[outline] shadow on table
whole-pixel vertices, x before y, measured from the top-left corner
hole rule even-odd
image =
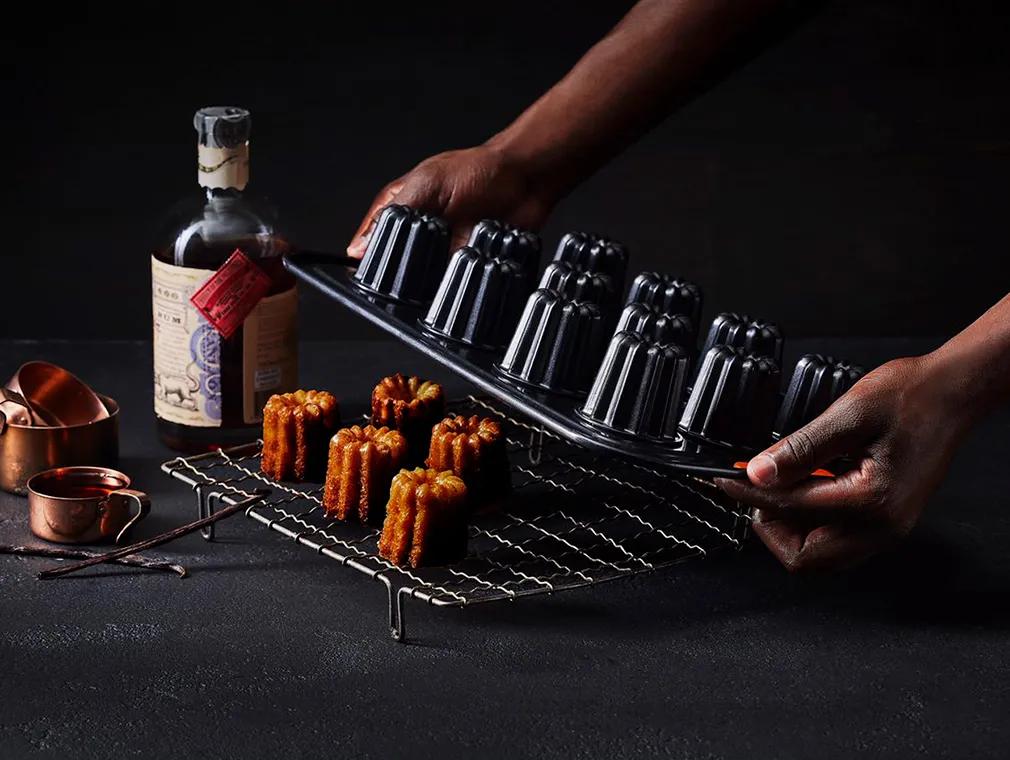
[[[972,626],[981,625],[1002,630],[1010,628],[1010,572],[1005,562],[998,565],[990,550],[988,557],[981,545],[974,542],[956,542],[929,530],[918,530],[898,549],[846,574],[833,577],[804,579],[802,591],[814,604],[826,593],[830,594],[832,603],[840,606],[845,613],[904,623],[951,626]]]
[[[757,541],[751,541],[743,551],[589,589],[553,596],[467,608],[465,624],[490,629],[510,628],[547,635],[576,632],[587,637],[625,631],[629,636],[660,635],[719,619],[728,622],[786,614],[782,624],[809,619],[951,627],[985,626],[997,630],[1010,629],[1010,571],[1006,563],[987,561],[979,546],[918,529],[901,547],[851,572],[818,576],[789,576]]]

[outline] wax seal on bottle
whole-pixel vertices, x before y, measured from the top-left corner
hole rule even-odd
[[[200,144],[214,148],[235,148],[249,141],[251,131],[251,113],[244,108],[229,106],[213,106],[199,109],[194,116],[194,126],[198,132]]]

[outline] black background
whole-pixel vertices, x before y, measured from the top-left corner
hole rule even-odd
[[[143,338],[149,336],[149,255],[163,210],[195,187],[195,136],[190,123],[193,110],[207,104],[243,104],[253,112],[253,183],[279,205],[295,240],[306,247],[341,250],[378,187],[431,153],[480,142],[504,125],[567,70],[625,11],[629,3],[538,2],[335,5],[288,4],[265,12],[230,4],[49,12],[39,8],[4,31],[7,83],[3,274],[5,304],[0,312],[0,337]],[[709,311],[740,308],[781,322],[790,335],[942,335],[955,330],[1006,292],[1010,158],[1008,14],[995,4],[878,0],[828,3],[811,20],[653,132],[561,203],[544,232],[550,245],[568,228],[591,228],[628,241],[636,268],[662,268],[695,279],[707,289]],[[309,338],[375,335],[359,321],[306,292],[302,335]]]

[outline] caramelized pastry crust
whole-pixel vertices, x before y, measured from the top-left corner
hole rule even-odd
[[[358,519],[363,524],[381,524],[392,478],[402,465],[407,449],[406,440],[400,432],[386,427],[376,428],[370,425],[363,428],[357,425],[340,430],[331,440],[323,498],[323,506],[326,514],[340,520]]]
[[[409,449],[408,453],[411,461],[420,461],[425,456],[429,445],[431,429],[444,415],[444,398],[441,386],[435,382],[422,380],[415,376],[406,377],[398,373],[382,379],[372,392],[371,402],[373,426],[385,426],[400,430],[407,439]]]
[[[472,506],[476,507],[503,495],[510,489],[510,471],[505,444],[505,439],[498,422],[490,418],[468,417],[452,415],[439,422],[433,429],[428,457],[426,461],[427,466],[439,470],[450,470],[466,483]]]
[[[463,481],[451,472],[418,468],[413,470],[403,470],[393,479],[383,527],[378,547],[380,555],[396,565],[410,564],[413,568],[450,563],[462,559],[466,554],[468,509],[466,505],[466,487]]]
[[[271,396],[263,410],[263,447],[261,468],[263,473],[277,480],[302,480],[321,477],[326,464],[327,444],[340,419],[338,402],[332,394],[324,391],[299,391]]]

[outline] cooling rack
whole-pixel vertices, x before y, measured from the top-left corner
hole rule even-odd
[[[395,566],[377,555],[378,530],[331,520],[323,514],[320,485],[279,483],[260,473],[261,442],[164,462],[161,470],[194,489],[201,517],[211,514],[220,503],[233,504],[266,487],[270,491],[244,514],[312,551],[382,583],[387,593],[389,630],[396,641],[405,639],[405,600],[412,599],[442,608],[510,600],[584,587],[655,570],[715,552],[739,548],[749,529],[749,516],[743,508],[726,500],[710,482],[688,474],[672,474],[583,449],[525,420],[502,412],[487,399],[471,396],[450,405],[450,412],[497,417],[505,432],[512,469],[513,491],[499,507],[476,517],[470,527],[468,557],[452,566],[416,569]],[[213,539],[212,525],[203,537]]]

